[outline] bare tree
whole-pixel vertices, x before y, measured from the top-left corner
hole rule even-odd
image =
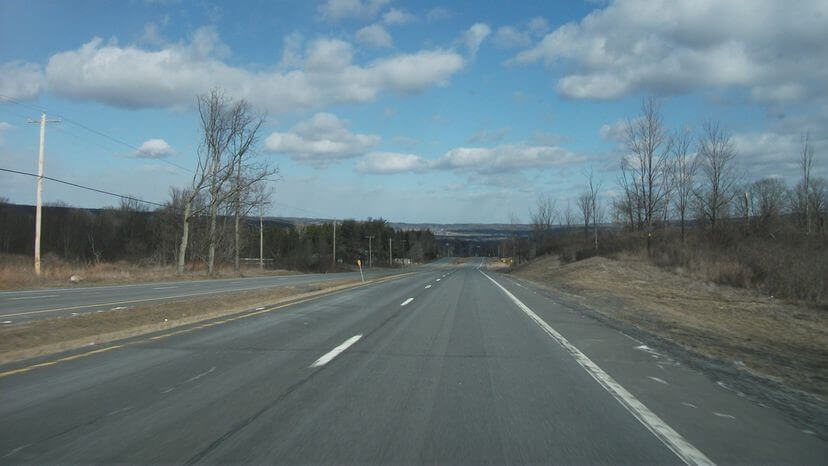
[[[599,198],[599,192],[601,188],[601,183],[595,179],[591,168],[588,177],[587,192],[590,212],[593,226],[594,244],[596,251],[598,248],[598,223],[603,222],[604,213]]]
[[[512,245],[512,252],[513,262],[520,264],[521,255],[520,248],[520,240],[519,235],[520,219],[518,215],[513,212],[509,212],[509,222],[511,227],[512,235],[511,241]]]
[[[765,228],[769,228],[777,222],[783,212],[786,194],[787,189],[783,181],[777,178],[766,178],[756,181],[749,186],[749,210],[754,216],[760,225]],[[769,235],[773,236],[772,232],[768,231]]]
[[[556,201],[548,196],[539,195],[536,201],[536,206],[534,210],[530,210],[530,218],[532,223],[536,249],[538,252],[543,251],[548,237],[554,224],[557,220],[558,215],[556,207]]]
[[[805,200],[804,204],[805,212],[805,227],[806,235],[810,235],[811,231],[811,219],[810,208],[808,200],[810,197],[810,190],[811,172],[814,159],[813,148],[810,141],[809,131],[805,133],[802,137],[802,143],[800,155],[800,167],[802,170],[802,196]]]
[[[639,227],[651,231],[662,210],[667,208],[667,201],[669,194],[669,156],[673,142],[665,127],[660,112],[660,105],[653,96],[643,99],[640,117],[627,122],[625,130],[625,147],[628,155],[622,160],[622,188],[631,200],[630,206],[638,209]]]
[[[251,187],[274,173],[268,166],[266,162],[255,163],[250,160],[258,140],[258,132],[264,121],[265,115],[253,111],[249,104],[244,100],[240,100],[232,109],[231,117],[233,132],[233,136],[228,147],[229,157],[235,161],[235,177],[232,187],[234,198],[234,270],[239,273],[240,267],[240,221],[242,216],[249,212],[252,207],[250,200]]]
[[[566,226],[568,234],[571,227],[575,221],[575,214],[571,207],[570,199],[568,199],[566,204],[566,208],[564,210],[562,214],[563,218],[563,222]]]
[[[811,196],[809,197],[810,211],[812,212],[821,236],[824,235],[825,227],[825,221],[828,214],[828,180],[821,177],[819,177],[811,180],[810,184]]]
[[[735,167],[735,149],[730,134],[720,127],[718,123],[708,121],[703,128],[703,133],[698,142],[697,155],[699,159],[701,174],[701,181],[695,188],[693,192],[700,215],[711,225],[711,229],[715,230],[725,214],[729,204],[737,193],[736,188],[738,178]]]
[[[205,189],[209,192],[205,209],[209,215],[209,220],[207,248],[208,273],[212,275],[215,271],[216,246],[218,242],[217,219],[220,208],[229,199],[241,200],[237,194],[259,180],[265,179],[274,172],[265,165],[257,166],[245,165],[244,158],[255,144],[257,140],[256,135],[263,121],[263,117],[253,113],[248,103],[243,100],[231,102],[220,89],[213,89],[207,94],[198,96],[197,101],[199,114],[201,121],[201,141],[198,148],[196,168],[184,202],[182,237],[179,247],[178,262],[178,272],[183,273],[186,252],[188,245],[190,223],[193,217],[202,213],[201,209],[194,209],[194,202]],[[241,167],[250,169],[247,174],[242,173]],[[236,174],[235,183],[230,182]]]
[[[587,239],[589,234],[589,226],[592,219],[592,208],[593,206],[591,197],[589,192],[583,192],[578,198],[577,203],[582,219],[584,226],[584,238]]]
[[[674,193],[672,197],[674,208],[679,217],[681,230],[681,242],[685,243],[685,236],[686,220],[695,185],[695,179],[698,168],[698,157],[691,154],[692,142],[691,132],[688,128],[676,132],[673,137],[671,173],[671,182]]]

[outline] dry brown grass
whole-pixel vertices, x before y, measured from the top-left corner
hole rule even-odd
[[[135,336],[247,311],[262,306],[270,306],[315,296],[360,285],[360,280],[343,280],[293,287],[295,286],[265,289],[259,291],[227,294],[209,297],[191,298],[152,304],[146,304],[130,307],[125,310],[86,314],[75,316],[33,321],[10,326],[0,327],[0,364]],[[391,279],[386,277],[373,282]]]
[[[688,350],[717,360],[726,361],[762,377],[769,378],[799,389],[823,395],[828,394],[828,313],[817,308],[787,303],[748,290],[732,288],[696,278],[713,274],[742,276],[743,271],[727,270],[727,264],[710,264],[711,270],[681,270],[670,272],[651,264],[645,256],[621,254],[614,260],[596,257],[565,265],[550,257],[537,260],[515,273],[545,286],[568,292],[584,305],[611,318],[616,319],[673,342]]]
[[[32,259],[28,256],[0,254],[0,289],[5,290],[52,287],[82,286],[195,279],[208,279],[204,263],[193,266],[184,275],[177,275],[175,266],[147,266],[124,262],[89,264],[71,264],[50,256],[43,257],[42,274],[39,278],[34,273]],[[255,266],[244,266],[238,275],[233,270],[232,265],[224,264],[218,267],[216,278],[285,275],[295,273],[284,270],[262,270]],[[68,280],[73,275],[77,275],[83,279],[80,283],[73,283]]]

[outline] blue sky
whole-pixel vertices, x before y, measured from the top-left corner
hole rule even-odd
[[[380,217],[407,222],[506,222],[511,212],[524,219],[536,196],[552,195],[560,206],[577,197],[591,168],[601,181],[605,201],[616,194],[617,167],[623,154],[617,135],[626,118],[634,118],[645,95],[659,96],[666,125],[697,130],[705,120],[717,120],[732,133],[745,182],[771,175],[795,183],[797,154],[802,131],[809,131],[817,152],[816,175],[826,176],[824,156],[828,143],[828,7],[822,1],[801,1],[789,6],[775,1],[686,1],[456,2],[365,0],[226,2],[157,1],[2,1],[0,11],[0,167],[35,172],[38,128],[25,120],[38,117],[40,108],[67,121],[47,127],[46,175],[158,202],[166,201],[170,186],[187,186],[193,164],[199,129],[193,107],[196,95],[216,86],[268,113],[257,155],[278,165],[283,179],[276,183],[271,215],[352,218]],[[45,201],[92,207],[117,204],[117,199],[47,182]],[[0,175],[0,196],[22,204],[34,202],[34,180],[4,173]]]

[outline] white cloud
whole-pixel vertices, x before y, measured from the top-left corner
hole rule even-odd
[[[382,21],[387,25],[399,25],[411,23],[417,19],[416,16],[405,10],[396,8],[392,8],[386,12],[382,15]]]
[[[436,21],[440,21],[449,19],[454,15],[451,11],[444,7],[438,6],[432,8],[427,11],[426,15],[426,19],[431,22]]]
[[[503,127],[496,130],[477,130],[467,141],[467,143],[474,144],[482,144],[499,142],[507,135],[510,130],[508,127]]]
[[[545,18],[541,17],[535,17],[530,20],[528,24],[528,31],[534,35],[542,35],[549,31],[549,27],[548,23]]]
[[[497,46],[504,49],[522,47],[527,47],[532,43],[533,39],[544,35],[549,29],[546,19],[542,17],[535,17],[528,21],[525,25],[517,26],[503,26],[499,27],[494,36],[493,41]]]
[[[531,44],[531,39],[527,31],[519,31],[515,28],[511,26],[503,26],[498,28],[493,38],[493,41],[495,45],[501,48],[510,48],[525,47]]]
[[[389,152],[374,152],[366,155],[357,162],[356,170],[360,172],[376,174],[392,174],[410,172],[422,172],[428,169],[428,161],[421,157],[413,154],[409,154]]]
[[[293,34],[285,38],[285,48],[280,65],[287,68],[282,70],[264,69],[255,71],[226,64],[221,58],[230,53],[212,28],[202,28],[195,33],[189,43],[171,44],[159,50],[147,50],[133,46],[106,45],[101,38],[96,38],[77,49],[56,54],[51,57],[46,68],[47,87],[58,96],[78,100],[95,101],[118,107],[135,108],[158,107],[177,108],[192,107],[196,94],[207,92],[211,87],[220,86],[235,98],[246,98],[258,106],[276,113],[301,108],[310,108],[339,103],[355,103],[371,101],[384,90],[405,94],[418,93],[436,85],[443,85],[465,65],[463,57],[451,50],[425,50],[411,54],[397,54],[360,65],[353,62],[353,47],[349,42],[333,39],[320,39],[309,42],[301,51],[301,36]],[[35,85],[30,91],[13,93],[34,96],[40,88]],[[11,83],[18,86],[25,80],[15,79]],[[10,74],[1,73],[0,80],[6,79]]]
[[[355,36],[357,41],[366,46],[377,48],[388,48],[393,47],[393,41],[389,33],[380,24],[374,24],[362,28],[357,31]]]
[[[766,102],[783,102],[828,96],[824,83],[828,77],[828,3],[821,0],[802,1],[791,4],[770,0],[715,2],[691,0],[617,0],[606,7],[594,11],[580,21],[566,24],[549,33],[535,46],[518,54],[511,61],[515,63],[542,62],[549,66],[564,65],[565,76],[557,82],[557,91],[564,96],[573,98],[614,99],[642,91],[660,94],[682,93],[701,88],[725,89],[733,86],[746,87],[754,100]]]
[[[482,23],[476,23],[463,33],[461,40],[468,50],[471,57],[475,57],[481,44],[491,32],[491,28],[487,25]]]
[[[345,19],[370,19],[376,16],[379,11],[382,7],[390,2],[390,0],[327,0],[317,8],[321,16],[321,19],[331,22],[335,22]]]
[[[166,42],[163,36],[160,31],[157,23],[153,22],[145,23],[141,36],[139,38],[140,42],[151,45],[161,45]]]
[[[532,168],[545,168],[583,162],[584,158],[563,148],[555,146],[545,146],[515,145],[509,144],[488,148],[456,148],[449,151],[431,164],[432,168],[475,171],[481,173],[494,173],[516,171]]]
[[[770,176],[787,177],[791,184],[795,182],[800,175],[799,170],[799,153],[801,149],[801,134],[785,133],[751,131],[732,135],[738,163],[744,171],[751,178],[745,181]],[[816,153],[824,153],[828,148],[828,140],[824,139],[811,140]]]
[[[12,62],[0,63],[0,95],[17,100],[27,100],[35,98],[43,89],[45,82],[42,67],[37,64],[18,61],[10,61]]]
[[[145,158],[155,158],[153,159],[164,158],[173,155],[175,152],[171,146],[163,139],[149,139],[142,144],[134,154],[136,157]]]
[[[334,161],[363,155],[377,144],[381,139],[379,135],[351,133],[347,128],[348,122],[328,113],[317,113],[310,120],[298,123],[287,132],[274,132],[265,139],[265,149],[271,152],[288,154],[295,160],[319,167],[324,167]]]
[[[605,141],[618,143],[623,141],[626,135],[627,121],[625,120],[619,120],[612,123],[605,124],[600,127],[599,132],[600,137]]]
[[[14,128],[14,126],[6,122],[4,122],[0,121],[0,146],[2,146],[3,142],[3,133],[10,130]]]

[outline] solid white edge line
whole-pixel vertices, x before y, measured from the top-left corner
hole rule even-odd
[[[400,304],[402,305],[400,306],[405,306],[412,302],[415,299],[413,298],[409,298]]]
[[[536,314],[532,310],[505,288],[483,271],[480,272],[505,293],[507,297],[538,325],[575,359],[577,363],[638,420],[666,446],[684,462],[689,465],[713,465],[713,462],[661,419],[577,348]]]
[[[360,334],[352,337],[347,340],[324,355],[318,359],[308,367],[312,368],[319,367],[325,365],[337,356],[359,340],[363,336]]]

